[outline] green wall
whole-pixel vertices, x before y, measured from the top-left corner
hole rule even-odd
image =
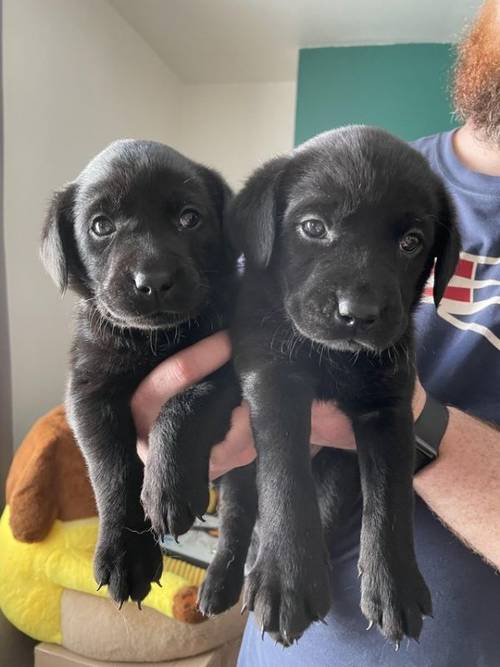
[[[452,46],[448,44],[403,44],[399,45],[356,47],[338,47],[300,50],[299,62],[295,138],[297,144],[322,131],[346,124],[359,123],[381,126],[406,140],[410,140],[436,132],[450,129],[456,125],[453,121],[448,93],[448,79],[454,56]]]

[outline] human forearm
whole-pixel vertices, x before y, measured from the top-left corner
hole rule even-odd
[[[414,483],[415,490],[444,523],[467,545],[480,554],[496,568],[500,568],[500,432],[470,416],[451,407],[448,427],[441,444],[439,458],[415,476]]]

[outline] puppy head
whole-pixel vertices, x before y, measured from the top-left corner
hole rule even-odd
[[[325,133],[301,146],[290,155],[272,161],[256,172],[233,202],[230,216],[232,241],[245,255],[250,268],[267,270],[274,273],[281,286],[286,314],[301,335],[334,349],[353,350],[365,348],[379,351],[395,343],[407,328],[412,309],[416,304],[435,260],[434,298],[437,306],[458,260],[459,242],[452,206],[443,186],[420,154],[403,142],[379,129],[356,126]]]
[[[62,292],[69,287],[93,302],[104,317],[121,326],[147,329],[173,326],[193,317],[207,302],[216,276],[228,271],[231,261],[226,252],[222,230],[222,218],[232,192],[218,174],[189,160],[170,148],[156,142],[124,140],[112,144],[90,162],[76,180],[54,195],[43,230],[41,253],[44,264]]]

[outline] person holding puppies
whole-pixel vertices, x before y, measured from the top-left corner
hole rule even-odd
[[[332,598],[334,602],[325,624],[313,625],[299,642],[284,652],[268,638],[261,641],[260,631],[250,618],[243,641],[239,662],[240,667],[271,665],[408,665],[436,667],[498,664],[500,644],[496,620],[500,613],[500,582],[494,570],[500,567],[500,432],[492,424],[500,424],[500,289],[500,3],[496,0],[485,2],[472,29],[460,45],[454,81],[455,110],[464,123],[458,130],[417,141],[414,146],[426,156],[434,170],[444,179],[458,212],[463,249],[460,261],[436,314],[428,302],[431,296],[425,295],[416,320],[419,377],[413,399],[414,418],[431,427],[425,434],[429,447],[421,453],[413,484],[418,496],[415,513],[416,550],[420,566],[433,594],[434,618],[425,621],[420,643],[404,642],[398,655],[375,631],[367,632],[360,610],[356,565],[359,551],[359,516],[352,515],[339,535],[332,558],[335,564]],[[147,436],[156,409],[169,396],[198,381],[226,362],[232,356],[227,335],[217,333],[167,360],[148,377],[135,395],[132,406],[139,435],[138,451],[143,461],[148,457]],[[211,474],[214,479],[235,467],[246,465],[256,457],[246,408],[244,404],[233,412],[232,427],[225,439],[212,450]],[[311,442],[317,447],[356,448],[349,420],[331,404],[315,404],[312,413]]]

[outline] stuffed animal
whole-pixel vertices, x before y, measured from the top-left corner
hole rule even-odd
[[[61,643],[61,595],[66,588],[102,597],[107,597],[106,590],[97,591],[92,572],[92,558],[97,536],[98,522],[95,501],[83,458],[66,421],[63,407],[59,406],[37,421],[15,454],[7,481],[7,504],[0,521],[0,608],[12,623],[27,634],[39,640]],[[206,570],[172,558],[164,558],[164,570],[160,581],[161,587],[154,586],[143,604],[173,618],[189,623],[198,623],[205,620],[196,607],[198,589]]]

